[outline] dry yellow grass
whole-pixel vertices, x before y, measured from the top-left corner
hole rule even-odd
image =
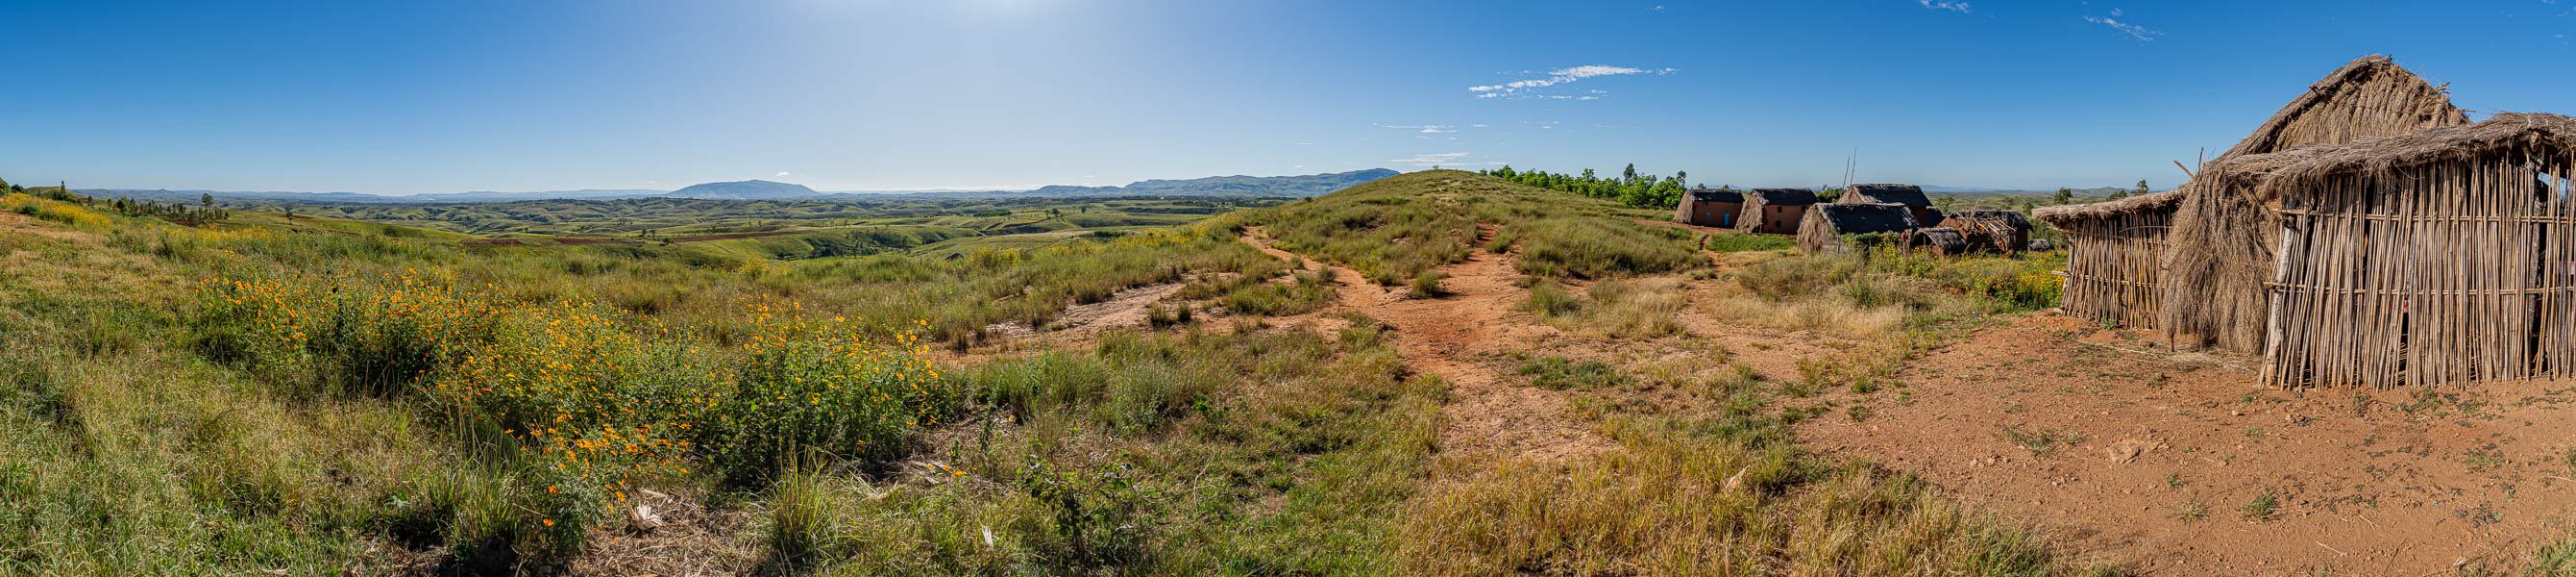
[[[1403,558],[1422,575],[1487,575],[1517,573],[1573,575],[2053,575],[2101,572],[2059,562],[2033,537],[2008,525],[1969,514],[1935,495],[1918,479],[1856,463],[1822,467],[1784,442],[1759,447],[1684,431],[1658,423],[1626,422],[1609,427],[1625,447],[1565,465],[1523,460],[1501,462],[1462,481],[1428,489],[1403,521]]]

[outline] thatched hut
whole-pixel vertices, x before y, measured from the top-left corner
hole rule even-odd
[[[1675,222],[1701,226],[1728,228],[1734,227],[1744,199],[1739,191],[1728,189],[1691,189],[1684,194],[1675,212]]]
[[[1793,188],[1760,188],[1746,192],[1736,228],[1739,232],[1765,234],[1796,234],[1807,213],[1809,207],[1815,205],[1817,198],[1812,190]]]
[[[2135,327],[2154,326],[2161,310],[2165,289],[2160,273],[2165,255],[2167,231],[2181,196],[2179,191],[2165,191],[2099,203],[2042,207],[2031,214],[2065,232],[2069,238],[2062,306],[2068,313],[2093,320],[2115,322]]]
[[[2166,287],[2157,324],[2170,337],[2185,344],[2209,344],[2245,352],[2261,351],[2265,342],[2266,282],[2271,278],[2281,219],[2266,202],[2233,187],[2213,184],[2212,173],[2255,171],[2262,162],[2239,162],[2245,156],[2281,152],[2301,145],[2334,144],[2470,123],[2462,110],[2452,105],[2444,90],[2395,65],[2386,56],[2358,58],[2320,80],[2176,192],[2180,195],[2167,237],[2170,244],[2158,275]]]
[[[2289,386],[2314,384],[2427,385],[2498,379],[2576,376],[2576,196],[2576,119],[2547,114],[2502,114],[2474,125],[2424,130],[2405,135],[2241,157],[2215,173],[2211,184],[2272,215],[2267,236],[2277,242],[2261,313],[2266,381]],[[2230,318],[2233,327],[2256,323],[2254,318]]]
[[[1853,248],[1844,239],[1845,235],[1868,234],[1885,234],[1891,242],[1902,241],[1895,236],[1920,227],[1904,205],[1891,203],[1826,203],[1813,205],[1806,213],[1798,228],[1798,245],[1803,253],[1814,254],[1847,252]]]
[[[1963,254],[1972,250],[1972,245],[1966,236],[1958,229],[1947,227],[1930,227],[1916,229],[1902,233],[1900,245],[1909,250],[1929,250],[1933,255],[1944,256]]]
[[[1836,202],[1843,203],[1891,203],[1906,206],[1920,226],[1938,226],[1942,224],[1942,217],[1936,209],[1932,208],[1932,202],[1919,186],[1906,184],[1851,184]]]
[[[2008,210],[1984,209],[1970,209],[1947,215],[1941,222],[1941,226],[1954,229],[1962,235],[1970,251],[2009,254],[2019,253],[2026,248],[2031,225],[2020,212]]]

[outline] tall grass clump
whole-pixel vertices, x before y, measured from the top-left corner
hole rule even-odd
[[[2062,280],[2054,273],[2064,267],[2066,255],[2063,251],[2033,252],[2013,256],[1975,255],[1952,257],[1935,256],[1925,252],[1888,248],[1874,251],[1866,258],[1870,269],[1926,279],[1976,298],[1988,304],[1992,312],[2021,312],[2056,307],[2062,303]]]
[[[1688,303],[1687,285],[1679,279],[1662,278],[1609,280],[1594,283],[1587,296],[1578,297],[1553,280],[1543,278],[1531,284],[1529,296],[1521,308],[1542,320],[1569,332],[1612,338],[1645,339],[1685,333],[1679,315]]]
[[[857,574],[1076,574],[1187,575],[1230,573],[1367,574],[1390,571],[1394,520],[1429,464],[1444,384],[1434,378],[1403,379],[1399,360],[1369,324],[1356,324],[1340,336],[1293,330],[1167,335],[1108,333],[1095,348],[1000,359],[959,371],[985,417],[970,425],[952,425],[952,443],[914,459],[927,464],[910,473],[939,481],[872,484],[851,481],[826,495],[829,521],[780,521],[780,527],[828,527],[822,534],[795,538],[817,544],[808,562],[815,571]],[[775,540],[795,533],[772,531]]]
[[[1311,271],[1294,273],[1288,282],[1261,282],[1240,286],[1223,294],[1218,302],[1228,310],[1240,314],[1270,316],[1298,314],[1318,309],[1330,304],[1339,296],[1334,277],[1334,268],[1322,268]]]
[[[1550,217],[1528,221],[1513,226],[1525,240],[1521,243],[1518,269],[1525,274],[1586,279],[1663,274],[1708,267],[1707,259],[1692,249],[1692,234],[1676,229],[1641,226],[1630,222],[1597,218]]]

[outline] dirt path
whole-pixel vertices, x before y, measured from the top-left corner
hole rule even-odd
[[[1452,384],[1441,443],[1444,452],[1467,455],[1556,459],[1589,454],[1611,447],[1609,441],[1571,418],[1566,396],[1507,378],[1505,352],[1525,348],[1531,341],[1558,333],[1516,309],[1528,292],[1515,282],[1519,276],[1509,257],[1476,250],[1466,262],[1443,267],[1450,276],[1442,285],[1451,294],[1435,299],[1415,299],[1367,282],[1355,272],[1307,258],[1308,268],[1334,267],[1340,301],[1323,315],[1355,311],[1393,327],[1393,341],[1411,371],[1445,378]],[[1257,228],[1246,232],[1241,240],[1285,261],[1298,256],[1273,247]]]
[[[1131,288],[1113,293],[1109,299],[1100,302],[1070,306],[1050,324],[1061,326],[1042,332],[1022,322],[1015,321],[986,326],[987,330],[1007,341],[1017,341],[1043,336],[1058,341],[1079,340],[1105,329],[1146,325],[1148,309],[1184,288],[1186,283],[1175,282]]]
[[[1801,437],[1819,450],[1862,456],[1933,480],[1978,509],[1997,511],[2042,528],[2081,551],[2154,575],[2446,575],[2457,566],[2509,567],[2537,547],[2569,537],[2569,512],[2576,502],[2575,382],[2492,383],[2438,391],[2330,389],[2287,391],[2259,386],[2256,374],[2238,364],[2149,352],[2133,331],[2107,331],[2056,313],[2022,316],[1924,356],[1898,378],[1909,386],[1862,396],[1840,391],[1827,400],[1870,408],[1870,417],[1856,422],[1839,409],[1800,425]]]

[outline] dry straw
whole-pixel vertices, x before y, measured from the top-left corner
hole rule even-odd
[[[2355,60],[2320,80],[2178,191],[2182,196],[2167,237],[2170,244],[2159,275],[2165,291],[2157,325],[2179,344],[2209,344],[2244,352],[2258,352],[2264,344],[2268,304],[2265,285],[2271,279],[2280,221],[2270,199],[2248,194],[2243,185],[2283,159],[2247,159],[2304,145],[2348,143],[2365,138],[2396,135],[2422,129],[2469,124],[2463,110],[2452,106],[2446,93],[2380,55]]]

